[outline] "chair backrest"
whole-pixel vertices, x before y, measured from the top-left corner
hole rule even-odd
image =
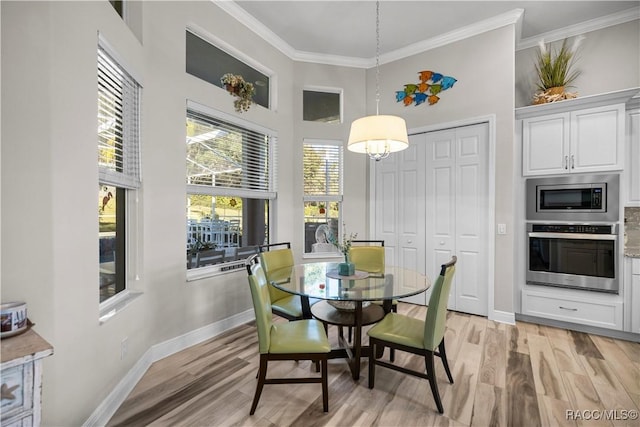
[[[448,263],[442,265],[440,273],[433,286],[430,298],[425,322],[424,341],[425,348],[433,351],[438,347],[444,336],[446,317],[446,310],[452,281],[455,271],[455,265],[458,257],[454,256]]]
[[[293,253],[290,247],[290,243],[286,242],[287,243],[279,243],[268,245],[260,246],[260,263],[262,266],[267,279],[267,284],[271,280],[275,280],[275,278],[270,276],[270,272],[289,267],[293,267],[294,263]],[[285,297],[291,296],[291,294],[269,285],[269,290],[271,301],[277,301]],[[287,247],[282,249],[264,250],[272,246],[278,246],[281,245],[286,245]]]
[[[268,353],[270,346],[270,335],[272,324],[272,314],[268,283],[261,265],[256,262],[247,262],[248,277],[256,320],[256,325],[258,333],[259,343],[259,351],[261,354]]]
[[[354,263],[356,270],[365,271],[371,273],[384,273],[385,259],[384,240],[352,240],[352,246],[349,252],[350,261]]]

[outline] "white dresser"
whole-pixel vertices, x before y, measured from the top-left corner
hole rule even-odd
[[[0,424],[4,427],[24,427],[39,426],[41,421],[42,359],[53,354],[53,347],[33,330],[29,330],[24,333],[13,337],[5,338],[0,341],[0,350],[1,356],[0,375],[1,391]]]

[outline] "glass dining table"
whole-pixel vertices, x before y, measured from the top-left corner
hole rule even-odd
[[[425,275],[416,271],[393,266],[386,266],[383,273],[369,273],[358,270],[351,276],[342,276],[338,274],[338,263],[324,262],[313,262],[280,269],[269,272],[270,283],[277,288],[303,297],[303,309],[324,323],[355,328],[352,345],[339,333],[339,347],[331,350],[329,358],[346,358],[354,380],[358,380],[360,376],[361,357],[368,357],[369,347],[362,345],[362,327],[380,321],[391,309],[393,300],[418,294],[429,289],[431,282]],[[314,299],[319,301],[309,306],[306,302]]]

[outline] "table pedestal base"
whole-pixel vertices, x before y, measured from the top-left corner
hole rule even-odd
[[[340,348],[331,350],[328,358],[346,358],[348,362],[354,380],[358,380],[360,376],[361,358],[369,355],[369,346],[362,346],[362,327],[380,321],[385,315],[384,308],[374,303],[363,309],[361,301],[355,301],[355,310],[351,311],[339,310],[334,308],[325,301],[321,301],[311,306],[311,312],[313,316],[324,324],[326,330],[328,324],[344,327],[354,327],[354,337],[352,347],[340,333],[339,340]]]

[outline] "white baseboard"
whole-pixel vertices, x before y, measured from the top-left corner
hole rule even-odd
[[[515,325],[515,314],[510,312],[506,312],[497,310],[494,310],[489,317],[489,320],[492,320],[501,323],[503,323],[511,325]]]
[[[153,363],[175,353],[214,337],[254,319],[254,312],[252,308],[246,311],[179,336],[153,346],[147,350],[144,354],[84,423],[83,427],[103,426],[107,424],[132,390]]]

